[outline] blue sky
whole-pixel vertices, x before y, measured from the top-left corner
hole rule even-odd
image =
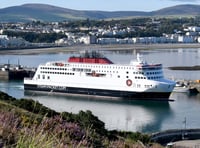
[[[2,0],[0,4],[0,8],[2,8],[19,5],[30,3],[40,3],[53,5],[66,8],[78,10],[94,10],[113,11],[122,11],[120,10],[127,11],[152,11],[167,7],[172,6],[183,4],[196,4],[200,5],[200,0],[6,0]]]

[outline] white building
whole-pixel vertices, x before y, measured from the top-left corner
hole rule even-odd
[[[3,47],[24,47],[28,45],[29,43],[22,38],[10,37],[10,38],[6,35],[0,35],[0,46]]]
[[[98,40],[97,38],[97,43],[100,44],[116,44],[117,43],[117,39],[115,38],[99,38]]]
[[[133,38],[132,39],[134,44],[139,43],[140,43],[139,40],[140,42],[139,38],[135,37]]]
[[[107,31],[104,31],[103,30],[102,35],[109,36],[113,36],[113,31],[105,30]]]
[[[118,44],[129,44],[134,42],[130,42],[133,40],[126,38],[124,39],[118,39],[116,40]]]
[[[58,45],[67,44],[68,42],[67,38],[62,38],[57,40],[54,42]]]
[[[195,26],[191,26],[187,28],[189,29],[187,30],[195,32],[200,32],[200,27]]]
[[[0,30],[0,34],[3,34],[3,31],[5,30],[1,29]]]
[[[194,36],[198,35],[198,32],[186,32],[186,35],[189,36]]]
[[[194,43],[195,42],[194,37],[190,36],[178,36],[178,42],[183,43]]]
[[[79,38],[80,43],[89,44],[90,44],[90,36],[84,36]]]
[[[200,37],[198,37],[197,40],[198,43],[200,43]]]

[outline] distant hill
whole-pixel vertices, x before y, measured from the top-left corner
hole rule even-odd
[[[200,5],[192,5],[186,4],[188,5],[179,5],[171,7],[164,8],[159,10],[155,11],[152,12],[152,15],[166,16],[167,14],[167,16],[172,15],[180,16],[183,15],[185,16],[190,15],[200,15]]]
[[[106,11],[86,11],[74,10],[50,5],[42,4],[25,4],[25,5],[9,7],[1,9],[0,10],[0,21],[3,22],[24,22],[37,20],[42,21],[56,21],[71,20],[90,19],[115,19],[136,17],[141,16],[141,17],[156,16],[173,16],[188,15],[200,15],[200,5],[179,5],[162,9],[155,11],[148,12],[138,11],[112,11],[114,12]]]

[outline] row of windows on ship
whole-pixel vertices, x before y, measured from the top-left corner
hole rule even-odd
[[[147,76],[149,77],[141,76],[135,76],[135,79],[151,79],[149,80],[161,79],[164,77],[162,76]],[[46,74],[53,74],[68,75],[74,75],[74,73],[70,73],[58,72],[53,72],[41,71],[41,73]],[[100,73],[98,73],[94,75],[91,73],[92,74],[88,73],[87,72],[87,76],[94,76],[103,77],[107,75]],[[118,78],[120,78],[120,75],[118,75]],[[126,78],[129,78],[129,76],[126,76]],[[44,75],[43,76],[44,78]]]
[[[55,72],[45,71],[41,71],[41,73],[45,73],[58,74],[65,74],[67,73],[61,72]],[[159,75],[163,73],[160,71],[158,72],[147,72],[146,75]],[[114,71],[102,71],[98,70],[100,71],[96,70],[98,71],[91,71],[94,72],[103,72],[107,73],[105,72],[110,73],[108,72],[113,73],[111,72],[115,73],[116,72]],[[142,72],[133,72],[133,74],[140,74],[144,75],[146,73]],[[116,71],[117,74],[119,72],[117,71]],[[92,72],[90,71],[92,70],[88,71],[88,72]],[[129,74],[129,72],[126,73]]]
[[[79,69],[84,71],[84,69],[91,68],[99,68],[114,69],[126,69],[133,70],[136,68],[133,66],[110,66],[100,65],[102,66],[98,65],[71,65],[70,66],[74,67],[78,67],[76,68],[72,68],[75,69]],[[152,66],[150,67],[142,67],[142,68],[140,67],[137,69],[142,70],[159,70],[163,68],[160,66]],[[56,67],[57,68],[53,67],[41,67],[41,69],[56,70],[67,70],[67,68],[64,68],[61,66],[58,67],[60,68]],[[66,65],[68,66],[70,65],[68,64]]]
[[[139,74],[146,75],[144,74],[149,75],[157,75],[162,74],[162,71],[146,72],[136,71],[132,73],[135,74]],[[90,69],[76,68],[72,68],[72,71],[77,72],[92,72],[92,70]],[[45,67],[41,67],[41,69],[50,70],[60,70],[67,71],[71,71],[71,69],[63,68],[53,68]],[[97,72],[102,72],[107,73],[105,72],[110,73],[118,73],[118,71],[112,71],[98,70],[94,71]],[[128,74],[130,72],[127,71],[126,73]]]

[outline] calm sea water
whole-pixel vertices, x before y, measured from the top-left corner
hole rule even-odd
[[[31,98],[38,101],[46,106],[61,112],[64,111],[77,113],[81,110],[90,110],[101,120],[105,123],[106,128],[110,130],[113,129],[131,131],[150,132],[154,132],[168,129],[183,128],[200,128],[200,95],[191,96],[185,93],[171,93],[170,99],[175,100],[172,102],[146,101],[128,101],[110,100],[110,97],[105,100],[99,100],[92,98],[84,98],[68,96],[56,96],[52,94],[41,95],[33,93],[31,94],[24,94],[23,83],[22,81],[0,81],[0,90],[5,92],[17,98]],[[200,71],[171,71],[166,68],[170,66],[189,66],[200,65],[200,49],[164,49],[158,50],[143,51],[139,51],[147,61],[154,63],[163,63],[165,76],[171,79],[181,80],[184,79],[193,80],[200,79]],[[60,53],[56,54],[23,55],[0,55],[0,65],[9,62],[11,64],[17,64],[19,60],[21,65],[32,67],[37,67],[41,63],[45,63],[46,61],[61,60],[65,60],[72,54],[78,54],[76,53]],[[129,62],[136,57],[136,51],[118,51],[116,52],[104,52],[104,55],[108,57],[116,63],[125,63]],[[186,118],[186,124],[184,121]]]

